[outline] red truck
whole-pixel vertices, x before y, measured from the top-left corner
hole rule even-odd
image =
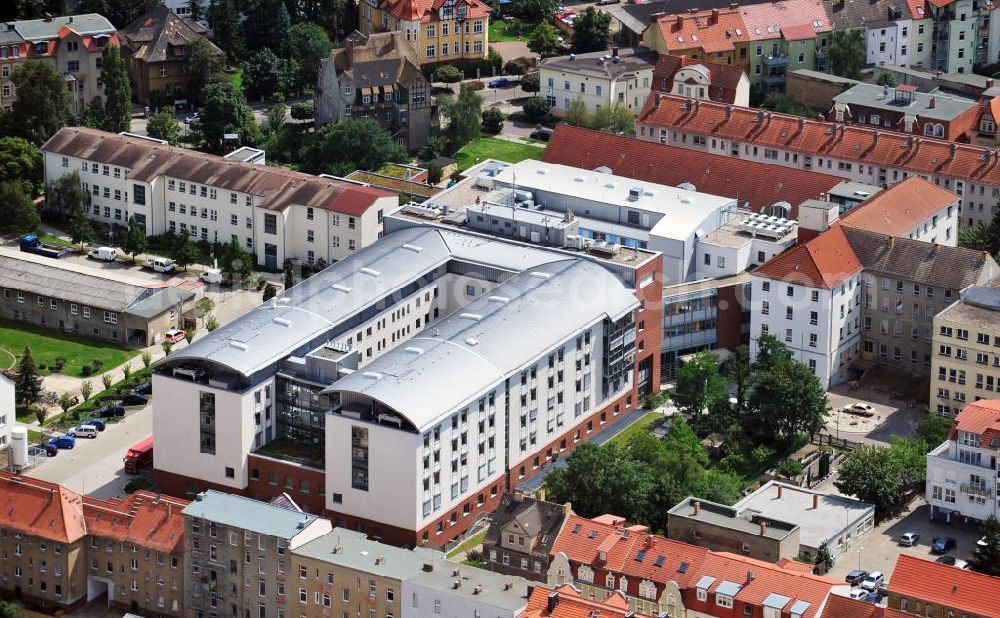
[[[151,436],[133,445],[124,457],[124,471],[129,473],[136,474],[145,466],[152,463],[153,459],[153,437]]]

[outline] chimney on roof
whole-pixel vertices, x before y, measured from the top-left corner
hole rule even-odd
[[[755,578],[755,574],[751,571],[753,570],[749,570],[747,571],[746,580],[746,584],[747,584],[751,583]]]
[[[700,501],[695,501],[693,504],[694,511],[694,515],[696,516],[700,514],[701,506],[701,505]]]
[[[914,155],[916,155],[919,151],[919,150],[921,143],[921,139],[919,138],[915,138],[914,141]]]
[[[711,12],[709,20],[709,24],[712,25],[717,24],[719,20],[719,9],[715,8],[711,10]]]
[[[760,534],[762,535],[766,534],[768,527],[767,522],[762,520],[760,522]]]
[[[781,500],[783,493],[783,488],[781,484],[777,484],[777,498]]]
[[[887,239],[887,243],[890,248],[894,246],[895,241],[895,237],[890,235]]]
[[[504,585],[504,589],[505,591],[509,590],[513,588],[513,581],[506,581]]]
[[[936,106],[936,98],[933,96],[929,98],[928,107],[933,110]]]
[[[992,79],[987,79],[985,83],[986,87],[986,89],[992,88],[994,85],[994,80]]]
[[[700,108],[700,99],[695,99],[694,104],[694,113],[696,116]]]
[[[681,29],[683,27],[684,19],[684,15],[679,13],[676,17],[676,25],[677,29]]]
[[[812,499],[812,508],[813,510],[817,510],[819,505],[819,494],[813,494]]]
[[[473,595],[482,593],[483,589],[483,585],[476,585],[473,590]]]
[[[758,111],[755,116],[755,120],[754,121],[759,124],[763,122],[764,115],[764,111]]]
[[[873,141],[872,147],[877,146],[879,134],[877,129],[873,131],[872,135]]]
[[[845,135],[846,127],[845,125],[840,125],[840,129],[839,133],[840,133],[838,141],[843,139],[844,135]]]
[[[953,159],[954,158],[956,153],[957,147],[955,143],[951,143],[950,146],[950,154],[949,159]]]
[[[456,589],[460,588],[462,583],[460,579],[455,579],[453,582],[452,589]]]
[[[911,137],[907,137],[904,141],[904,146],[906,150],[910,150],[912,148],[914,139]]]
[[[536,495],[537,500],[541,501],[545,501],[546,497],[546,491],[544,487],[542,487],[537,490]]]
[[[546,610],[548,614],[551,614],[559,604],[559,595],[558,591],[554,591],[548,595]]]
[[[732,112],[732,106],[730,105],[726,105],[725,110],[725,117],[726,121],[730,120]]]
[[[428,572],[433,572],[434,568],[434,567],[433,563],[427,562],[423,564],[423,571]]]
[[[564,517],[569,515],[572,514],[572,503],[570,502],[566,502],[563,506],[563,513]]]

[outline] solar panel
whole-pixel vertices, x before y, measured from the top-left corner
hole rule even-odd
[[[655,564],[656,567],[662,567],[665,561],[665,557],[663,555],[659,555],[656,559]]]
[[[681,562],[676,572],[683,573],[681,574],[686,573],[689,567],[689,563],[687,562]]]
[[[635,558],[635,561],[639,562],[643,561],[646,554],[646,550],[640,550],[637,554]]]

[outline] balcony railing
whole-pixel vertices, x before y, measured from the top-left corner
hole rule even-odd
[[[781,54],[782,55],[772,56],[770,55],[764,58],[764,64],[769,67],[779,67],[788,66],[790,60],[787,55]]]
[[[764,83],[771,85],[778,85],[786,83],[786,76],[783,72],[779,74],[772,74],[764,76],[763,79]]]

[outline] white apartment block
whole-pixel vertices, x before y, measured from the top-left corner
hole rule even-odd
[[[902,19],[903,15],[901,12],[898,19],[881,21],[866,25],[865,35],[866,49],[866,64],[875,66],[888,65],[909,66],[911,61],[910,53],[912,49],[910,42],[910,36],[913,23],[911,19]]]
[[[579,100],[592,112],[599,108],[620,105],[636,113],[643,108],[650,91],[657,55],[644,48],[614,48],[610,54],[604,51],[542,59],[539,64],[541,93],[550,104],[552,115],[565,116],[572,102]]]
[[[272,491],[256,465],[315,482],[323,511],[393,542],[443,544],[463,531],[509,485],[527,478],[638,403],[636,380],[637,297],[628,274],[570,255],[443,229],[415,228],[394,232],[173,355],[155,372],[154,388],[174,393],[168,406],[154,406],[154,437],[172,446],[157,455],[154,474],[161,486],[179,491],[206,486],[254,494]],[[275,440],[320,452],[320,461],[280,460],[267,447]]]
[[[687,106],[683,97],[659,94],[646,107],[637,119],[637,138],[743,159],[835,174],[849,180],[874,185],[887,186],[916,175],[961,197],[958,212],[953,214],[963,226],[989,223],[1000,195],[1000,154],[988,148],[890,132],[859,126],[846,126],[782,114],[705,102],[698,106]],[[942,231],[934,242],[948,243]]]
[[[85,128],[63,128],[42,146],[46,182],[51,182],[70,172],[78,172],[82,187],[92,195],[90,218],[103,223],[125,226],[132,215],[149,236],[170,232],[189,234],[193,240],[227,243],[234,239],[255,256],[258,264],[271,268],[280,268],[286,259],[295,258],[307,264],[332,263],[375,241],[382,232],[382,214],[399,203],[395,194],[331,178],[311,176],[286,169],[236,161],[166,145],[162,141],[127,135],[118,135]]]
[[[16,417],[15,404],[15,389],[14,382],[4,375],[0,374],[0,450],[6,449],[10,444],[11,431],[14,425]]]
[[[983,520],[990,516],[1000,516],[1000,496],[997,492],[997,482],[1000,477],[1000,399],[977,401],[966,406],[958,415],[952,437],[927,455],[926,498],[931,508],[931,518],[949,521],[964,519]]]

